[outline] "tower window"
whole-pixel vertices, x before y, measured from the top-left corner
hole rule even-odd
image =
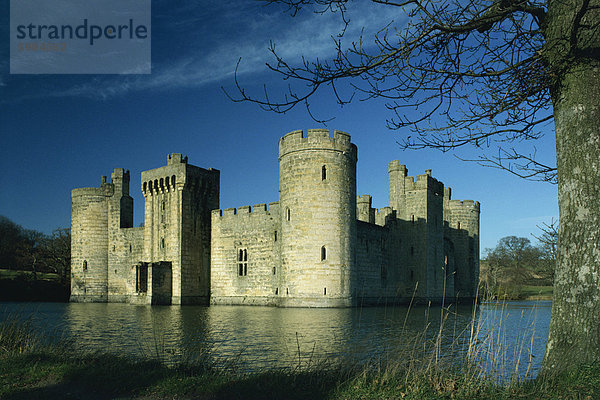
[[[164,238],[161,238],[161,247],[164,248],[165,248],[165,242]]]
[[[247,249],[238,249],[237,255],[239,256],[237,257],[238,263],[238,276],[247,276],[247,268],[248,264],[247,259]]]
[[[175,175],[172,175],[171,179],[171,183],[174,188],[176,182],[176,178]]]
[[[326,248],[327,247],[323,246],[321,248],[321,261],[327,260],[326,259],[327,254]]]
[[[289,208],[286,208],[286,217],[287,221],[290,221],[291,217],[291,213]]]
[[[411,221],[414,225],[415,220],[415,216],[413,214],[411,217]]]
[[[457,224],[457,228],[460,230],[461,229],[461,225],[459,221]]]
[[[88,265],[86,260],[84,260],[83,263],[83,271],[87,271],[87,267]]]
[[[322,171],[322,180],[326,180],[327,178],[327,169],[325,165],[323,165],[322,168],[321,173]]]
[[[273,275],[276,275],[276,267],[273,267]]]
[[[166,207],[164,200],[162,203],[162,210],[164,211]]]
[[[143,185],[143,192],[145,193],[147,190],[147,182],[144,182]]]
[[[277,233],[277,231],[274,231],[274,241],[276,242],[278,238]]]
[[[323,293],[325,296],[327,293],[326,287],[325,286]]]

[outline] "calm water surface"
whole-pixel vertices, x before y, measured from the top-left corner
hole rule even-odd
[[[518,366],[519,376],[536,374],[543,357],[551,310],[551,301],[486,303],[476,307],[450,307],[449,313],[433,307],[390,307],[339,309],[305,309],[229,306],[204,307],[200,306],[136,306],[125,304],[29,303],[0,303],[0,320],[15,315],[29,319],[47,335],[71,339],[75,347],[99,349],[144,356],[159,357],[166,362],[207,358],[221,365],[228,365],[233,361],[237,367],[248,370],[306,365],[324,360],[333,361],[345,360],[363,362],[399,360],[420,351],[430,352],[437,340],[444,356],[453,357],[460,362],[469,350],[469,343],[476,343],[469,353],[484,363],[489,371],[498,376],[510,377]]]

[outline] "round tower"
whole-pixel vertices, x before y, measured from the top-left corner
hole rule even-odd
[[[102,185],[98,188],[79,188],[72,191],[71,251],[71,301],[82,302],[106,302],[108,297],[108,205],[106,198],[112,194],[112,185],[106,183],[106,177],[102,177]]]
[[[282,306],[344,307],[352,305],[353,277],[355,269],[354,250],[356,239],[356,175],[357,147],[350,142],[350,135],[336,130],[333,137],[329,137],[329,131],[321,129],[308,130],[305,137],[301,131],[291,132],[279,140],[279,198],[281,225],[281,251],[282,287],[279,292]]]

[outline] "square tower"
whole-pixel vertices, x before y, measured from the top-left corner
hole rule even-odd
[[[219,190],[220,174],[218,170],[202,168],[187,164],[187,158],[175,153],[168,156],[167,165],[156,169],[142,172],[142,189],[145,199],[145,220],[143,261],[150,270],[147,275],[149,296],[151,287],[158,287],[157,282],[151,283],[153,266],[162,272],[154,278],[161,279],[170,264],[172,282],[170,304],[208,304],[210,292],[210,226],[211,210],[219,208]],[[168,288],[162,288],[161,296],[168,297]]]

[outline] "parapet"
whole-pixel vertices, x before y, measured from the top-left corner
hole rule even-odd
[[[448,207],[452,209],[470,209],[474,210],[478,212],[480,211],[480,204],[478,201],[468,200],[450,200],[448,203]]]
[[[395,171],[399,171],[401,172],[401,176],[406,177],[407,177],[408,173],[408,170],[404,164],[400,164],[398,160],[394,160],[388,163],[388,173],[394,172]]]
[[[371,208],[372,200],[372,196],[368,195],[360,195],[362,196],[357,196],[357,203],[367,203]]]
[[[183,163],[183,164],[187,164],[188,158],[187,156],[183,157],[181,153],[172,153],[167,156],[167,165],[171,165]]]
[[[282,137],[279,141],[279,159],[287,154],[298,151],[310,149],[338,151],[356,158],[357,154],[357,149],[355,145],[351,143],[351,138],[349,134],[338,130],[333,131],[333,137],[331,137],[329,129],[309,129],[305,133],[301,130],[292,131]]]
[[[101,182],[99,187],[94,187],[76,188],[72,190],[71,195],[73,200],[84,198],[91,198],[99,196],[106,197],[111,197],[114,193],[114,183],[107,183],[107,176],[101,176]],[[113,181],[115,178],[114,174],[119,170],[124,171],[120,168],[114,171],[112,177]],[[129,171],[126,172],[129,174]]]
[[[243,206],[236,208],[228,208],[223,210],[219,209],[215,209],[211,211],[212,218],[240,217],[245,216],[262,216],[278,212],[278,202],[269,203],[269,208],[265,203],[258,204],[251,206]]]
[[[396,219],[396,211],[391,208],[390,206],[375,210],[375,224],[377,225],[384,226],[390,221],[394,219]]]

